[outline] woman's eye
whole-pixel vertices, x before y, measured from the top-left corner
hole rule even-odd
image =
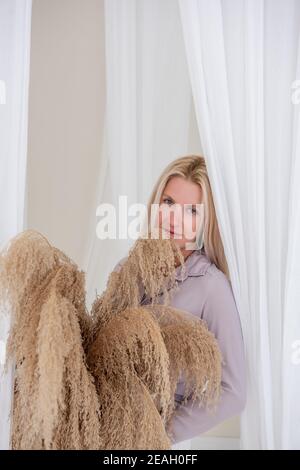
[[[168,203],[167,204],[171,203],[172,205],[172,201],[168,198],[164,198],[163,201],[164,202]]]
[[[194,215],[196,215],[198,213],[196,208],[188,207],[190,208],[186,209]]]

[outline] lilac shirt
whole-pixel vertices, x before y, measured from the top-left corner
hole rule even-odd
[[[192,405],[191,400],[184,405],[180,404],[184,388],[184,382],[181,378],[176,387],[175,399],[178,405],[172,419],[172,444],[195,437],[227,419],[238,414],[244,409],[246,401],[246,369],[244,347],[242,330],[239,316],[233,294],[231,284],[222,271],[217,268],[215,264],[210,262],[202,247],[201,251],[196,250],[185,260],[186,273],[183,277],[181,265],[176,270],[176,279],[179,284],[179,288],[171,298],[170,305],[189,312],[205,320],[209,329],[216,336],[225,363],[222,367],[222,390],[220,400],[214,413],[198,405],[197,400]],[[123,257],[113,270],[118,270],[127,257]],[[151,300],[144,296],[141,301],[141,305],[149,304]],[[163,303],[163,296],[157,299],[157,303]]]

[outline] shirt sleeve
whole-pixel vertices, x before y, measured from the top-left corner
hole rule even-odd
[[[185,404],[178,405],[167,427],[167,432],[172,444],[195,437],[213,427],[219,423],[239,413],[244,409],[246,401],[246,365],[241,324],[230,282],[222,272],[210,275],[208,293],[203,309],[202,318],[206,321],[208,329],[214,334],[218,342],[223,358],[221,381],[221,395],[215,411],[208,410],[203,406],[199,408],[199,400],[189,401]]]

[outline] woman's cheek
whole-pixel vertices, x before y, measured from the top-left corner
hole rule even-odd
[[[169,211],[168,206],[167,208],[165,204],[161,204],[156,214],[154,222],[154,227],[157,228],[168,228],[168,226],[170,223],[168,222],[169,216]]]
[[[195,217],[191,216],[186,216],[184,222],[184,237],[186,240],[193,241],[195,237],[196,233],[196,222]]]
[[[173,224],[176,218],[176,215],[174,214],[174,210],[167,205],[163,204],[162,205],[160,209],[160,226],[167,230],[169,230],[172,222]]]

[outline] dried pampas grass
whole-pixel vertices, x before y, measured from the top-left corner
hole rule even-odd
[[[110,274],[105,291],[95,300],[89,314],[85,301],[85,275],[70,258],[49,243],[44,236],[34,230],[27,230],[12,239],[0,256],[0,300],[11,315],[11,327],[7,347],[6,367],[11,358],[15,363],[14,396],[11,445],[13,449],[171,449],[171,441],[166,429],[172,418],[175,408],[174,395],[180,374],[184,373],[186,386],[184,400],[192,399],[207,407],[218,404],[221,388],[221,355],[216,339],[203,322],[196,317],[168,305],[171,297],[178,287],[175,278],[175,266],[184,262],[181,252],[173,240],[151,239],[138,239],[131,250],[121,270]],[[142,307],[139,303],[144,290],[151,298],[152,304]],[[164,293],[165,305],[158,305],[155,301],[160,293]]]

